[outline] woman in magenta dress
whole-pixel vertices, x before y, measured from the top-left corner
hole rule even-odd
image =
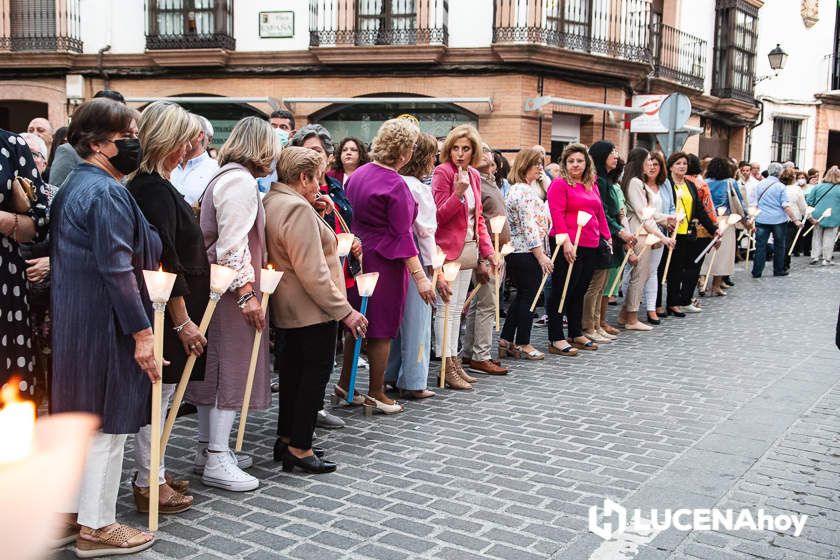
[[[434,300],[433,290],[418,258],[418,251],[413,239],[413,224],[417,211],[417,204],[398,170],[410,161],[419,130],[413,123],[404,119],[392,119],[384,123],[374,139],[371,154],[373,161],[356,170],[346,184],[346,192],[354,211],[353,233],[362,240],[364,272],[379,272],[377,287],[368,302],[367,315],[369,323],[367,332],[370,381],[364,403],[383,413],[390,414],[401,412],[404,407],[384,394],[384,374],[388,359],[391,341],[398,333],[403,314],[409,278],[413,279],[417,290],[425,301],[431,304]],[[345,350],[342,372],[335,392],[347,395],[353,353]],[[360,298],[354,286],[348,290],[348,299],[355,308],[360,308]],[[346,333],[345,348],[351,348],[354,343],[353,335]]]

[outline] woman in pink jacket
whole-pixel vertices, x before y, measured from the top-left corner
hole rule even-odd
[[[583,335],[582,326],[583,301],[594,271],[602,238],[609,242],[611,237],[597,185],[594,166],[585,146],[581,144],[570,144],[563,152],[560,159],[560,174],[552,182],[548,190],[547,199],[552,220],[552,228],[549,233],[551,250],[555,251],[555,234],[564,233],[568,235],[563,246],[563,258],[558,259],[553,272],[551,290],[548,305],[549,353],[567,356],[577,355],[577,350],[597,350],[598,346]],[[564,338],[562,315],[558,311],[566,276],[570,263],[574,263],[564,305],[564,312],[568,321],[569,339]],[[581,231],[576,253],[574,248],[577,232],[578,211],[588,212],[592,217]],[[603,250],[609,251],[610,243],[605,243]]]
[[[471,383],[476,380],[465,373],[457,357],[461,312],[468,291],[473,268],[480,282],[488,282],[491,274],[496,272],[498,262],[482,214],[479,172],[474,168],[481,160],[481,139],[476,129],[470,125],[460,125],[450,131],[441,150],[441,164],[435,168],[432,179],[432,190],[437,209],[437,228],[435,238],[437,244],[445,253],[447,262],[460,260],[463,266],[456,279],[450,286],[448,340],[443,342],[444,304],[439,294],[437,300],[435,323],[436,348],[439,356],[443,356],[444,343],[448,346],[445,382],[452,389],[471,389]]]

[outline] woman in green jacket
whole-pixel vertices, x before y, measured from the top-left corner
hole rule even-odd
[[[840,222],[840,169],[836,166],[832,166],[826,173],[822,182],[814,187],[806,196],[806,204],[815,207],[811,214],[810,222],[816,224],[812,233],[811,264],[831,265],[836,236]],[[831,215],[823,217],[827,209],[832,209]]]

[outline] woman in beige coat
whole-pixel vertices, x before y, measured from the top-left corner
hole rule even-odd
[[[312,149],[288,146],[281,152],[277,166],[279,183],[273,183],[264,200],[266,215],[266,243],[269,260],[283,275],[275,295],[271,299],[272,323],[278,330],[277,344],[281,345],[278,362],[280,388],[279,395],[278,436],[274,448],[274,460],[283,462],[283,470],[289,472],[296,467],[311,473],[324,473],[336,470],[335,463],[321,459],[312,447],[312,440],[317,414],[322,404],[325,387],[333,368],[339,321],[343,323],[353,335],[363,336],[367,329],[367,320],[348,303],[342,269],[337,253],[337,236],[314,207],[320,191],[318,179],[324,171],[322,157]]]
[[[637,262],[631,267],[629,282],[624,301],[619,317],[619,323],[623,321],[627,330],[650,331],[652,327],[639,321],[638,314],[644,286],[650,275],[651,265],[651,250],[645,250],[647,236],[654,235],[668,248],[674,245],[674,240],[662,233],[657,224],[665,224],[668,218],[666,214],[657,211],[660,207],[659,194],[646,187],[645,182],[646,178],[644,173],[649,154],[648,149],[636,148],[629,153],[622,180],[622,186],[625,196],[627,212],[631,233],[639,232],[639,241],[633,249],[639,257]],[[643,214],[648,206],[655,209],[652,219],[645,220]]]

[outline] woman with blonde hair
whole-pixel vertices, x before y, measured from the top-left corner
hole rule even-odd
[[[435,393],[427,389],[428,370],[430,361],[432,308],[416,290],[409,290],[406,299],[405,310],[398,336],[392,341],[384,383],[394,385],[402,394],[414,399],[433,397]],[[418,210],[413,225],[414,240],[418,248],[420,261],[427,276],[432,277],[432,258],[436,253],[435,234],[437,227],[435,203],[430,187],[421,181],[432,173],[437,147],[437,139],[430,134],[421,133],[416,142],[412,160],[400,170],[403,177],[417,205]],[[439,290],[445,290],[445,280],[439,275],[437,279]]]
[[[274,448],[274,460],[283,462],[283,471],[290,472],[296,467],[311,473],[324,473],[336,470],[335,463],[323,460],[312,446],[313,433],[326,386],[334,364],[339,320],[347,327],[354,336],[363,336],[367,328],[367,319],[352,308],[347,300],[342,269],[337,253],[337,238],[335,232],[323,219],[315,208],[320,188],[318,179],[325,166],[320,155],[311,149],[299,147],[287,147],[281,152],[277,166],[279,183],[273,183],[264,200],[266,215],[266,240],[269,259],[283,275],[275,296],[271,297],[272,323],[278,329],[275,343],[279,349],[277,357],[280,382],[277,438]]]
[[[258,291],[261,269],[266,263],[264,252],[265,217],[256,178],[268,175],[280,152],[280,143],[269,123],[256,117],[246,117],[236,124],[218,154],[220,170],[210,181],[201,200],[200,222],[208,261],[232,268],[237,272],[228,292],[219,301],[208,331],[207,361],[204,380],[191,382],[185,399],[198,407],[199,434],[194,470],[202,475],[202,484],[232,491],[249,491],[258,487],[260,481],[241,470],[252,465],[252,457],[235,455],[229,448],[229,440],[236,412],[242,405],[251,350],[256,331],[265,329]],[[268,336],[262,336],[259,350],[250,404],[250,410],[264,410],[271,404],[268,364]]]
[[[203,379],[205,362],[203,355],[207,342],[197,325],[205,310],[209,289],[209,266],[205,252],[202,231],[191,207],[169,181],[170,175],[188,151],[189,140],[196,136],[199,130],[196,122],[187,111],[174,103],[156,102],[144,109],[139,122],[139,137],[143,150],[139,171],[130,179],[127,186],[147,220],[157,229],[163,244],[161,263],[162,269],[177,275],[165,316],[164,346],[169,364],[163,366],[163,389],[162,422],[184,365],[190,355],[199,356],[190,379]],[[134,500],[139,512],[149,511],[149,471],[150,427],[146,425],[138,431],[134,448],[137,473],[133,483]],[[184,495],[189,483],[183,480],[174,480],[165,474],[163,456],[157,476],[161,513],[180,513],[192,505],[192,497]]]
[[[596,182],[594,162],[583,144],[570,144],[563,152],[560,159],[560,175],[552,181],[547,197],[552,223],[549,240],[553,252],[555,245],[555,236],[560,233],[568,234],[562,248],[564,258],[559,258],[552,275],[552,285],[548,304],[550,353],[565,356],[575,356],[578,350],[597,350],[598,345],[584,336],[582,328],[583,301],[593,275],[601,239],[607,244],[612,240],[602,201]],[[580,239],[576,238],[579,211],[587,212],[592,216],[580,233]],[[559,310],[566,274],[573,262],[564,308]],[[564,337],[563,314],[568,318],[568,340]],[[574,247],[576,240],[578,245],[576,253]]]
[[[444,321],[444,301],[439,297],[436,307],[435,325],[436,347],[439,356],[444,356],[444,344],[447,348],[446,385],[454,389],[471,389],[475,378],[466,375],[457,356],[462,308],[465,300],[474,268],[478,282],[490,282],[490,275],[497,272],[499,264],[483,216],[480,186],[481,181],[480,174],[475,167],[480,164],[482,143],[477,131],[472,125],[461,125],[452,129],[447,136],[440,154],[441,164],[435,168],[432,179],[432,189],[437,209],[438,228],[435,236],[437,244],[446,253],[446,262],[457,261],[461,262],[461,269],[456,279],[449,287],[452,294],[449,303],[448,340],[443,341]]]
[[[546,237],[551,223],[548,209],[531,185],[543,172],[544,157],[541,151],[532,148],[522,150],[517,154],[509,175],[511,186],[505,203],[511,234],[512,253],[506,256],[507,269],[513,284],[516,288],[516,294],[508,309],[506,320],[499,339],[499,358],[509,356],[534,360],[542,360],[545,356],[531,345],[530,338],[533,322],[530,307],[539,286],[541,277],[552,272],[553,264],[547,253]]]
[[[418,127],[406,119],[396,118],[383,123],[372,143],[371,162],[357,169],[347,182],[346,189],[350,203],[355,209],[354,233],[360,238],[364,249],[364,271],[380,273],[377,287],[369,301],[367,316],[369,323],[367,334],[368,342],[369,378],[368,393],[363,398],[363,403],[379,412],[390,414],[402,412],[403,406],[385,395],[384,378],[392,341],[398,334],[405,307],[409,278],[413,280],[423,302],[430,303],[434,300],[434,292],[419,259],[412,232],[417,205],[399,171],[410,161],[419,133]],[[341,397],[347,398],[353,353],[346,350],[340,380],[334,391]],[[355,309],[360,307],[361,299],[355,286],[347,294]],[[345,348],[351,348],[355,337],[363,335],[360,331],[345,334]]]

